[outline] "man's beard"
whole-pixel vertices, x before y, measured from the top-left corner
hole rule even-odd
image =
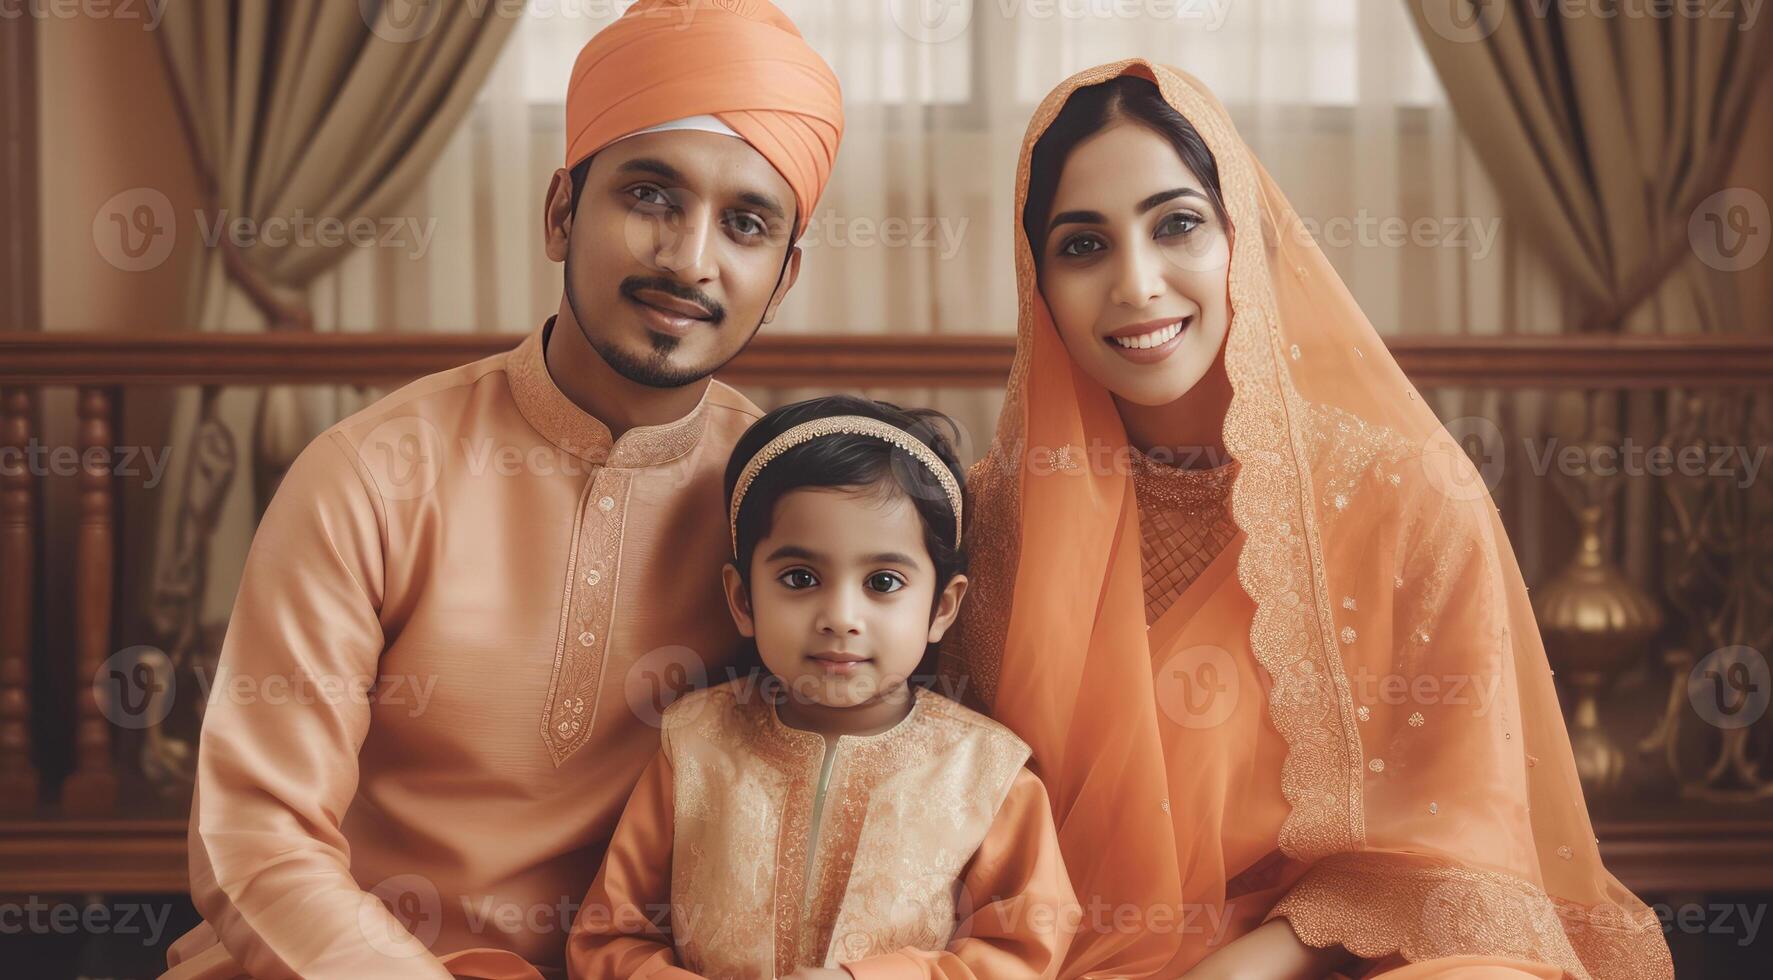
[[[614,371],[633,383],[654,388],[671,388],[682,387],[709,377],[730,363],[732,357],[705,368],[673,368],[669,363],[670,357],[680,344],[680,339],[648,330],[651,349],[647,353],[635,355],[600,337],[591,328],[574,293],[571,272],[572,268],[571,245],[569,241],[566,263],[565,286],[566,299],[582,334],[594,350]],[[753,338],[762,322],[752,332]],[[709,327],[718,330],[718,323]]]

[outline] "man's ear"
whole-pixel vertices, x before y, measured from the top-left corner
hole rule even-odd
[[[941,641],[946,632],[956,619],[969,584],[967,577],[963,574],[958,574],[951,579],[939,597],[928,635],[928,643],[936,643]]]
[[[790,247],[786,268],[765,311],[761,323],[768,323],[772,321],[780,304],[797,279],[801,263],[802,253],[800,246],[796,245]]]
[[[572,183],[570,171],[556,168],[552,176],[544,202],[543,219],[545,253],[550,260],[557,263],[565,261],[574,217],[572,195]]]
[[[722,569],[723,585],[730,613],[741,636],[748,638],[755,638],[755,629],[749,594],[747,589],[735,565],[729,561]]]

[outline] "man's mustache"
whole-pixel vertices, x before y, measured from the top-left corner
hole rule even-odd
[[[657,277],[630,276],[624,279],[619,287],[619,292],[626,298],[635,302],[645,302],[636,295],[641,290],[656,290],[686,301],[696,303],[709,312],[708,322],[717,326],[724,321],[726,314],[724,306],[703,291],[672,279]]]

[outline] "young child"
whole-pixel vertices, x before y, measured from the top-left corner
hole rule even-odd
[[[663,715],[661,751],[640,780],[572,929],[567,955],[570,976],[585,978],[676,977],[842,980],[981,977],[1002,980],[1055,976],[1076,926],[1075,900],[1061,860],[1045,788],[1023,765],[1030,752],[1008,729],[932,690],[935,645],[954,620],[967,587],[960,541],[963,477],[940,413],[841,396],[799,402],[764,415],[740,438],[725,474],[735,559],[723,569],[732,616],[762,662],[733,680],[680,698]]]

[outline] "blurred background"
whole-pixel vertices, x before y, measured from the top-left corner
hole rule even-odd
[[[1040,96],[1076,69],[1137,54],[1184,68],[1207,82],[1493,490],[1536,602],[1608,866],[1659,912],[1681,977],[1773,977],[1773,771],[1773,677],[1773,497],[1763,465],[1773,438],[1773,28],[1750,0],[776,0],[842,77],[848,125],[832,182],[804,239],[805,273],[774,322],[724,376],[764,407],[836,389],[944,409],[960,420],[969,459],[989,444],[1014,343],[1013,175],[1025,124]],[[0,870],[0,974],[33,977],[153,977],[169,943],[197,920],[185,890],[185,819],[202,704],[253,528],[283,469],[316,433],[408,379],[506,349],[558,308],[562,270],[542,255],[541,202],[565,148],[562,97],[577,48],[629,6],[621,0],[0,0]]]

